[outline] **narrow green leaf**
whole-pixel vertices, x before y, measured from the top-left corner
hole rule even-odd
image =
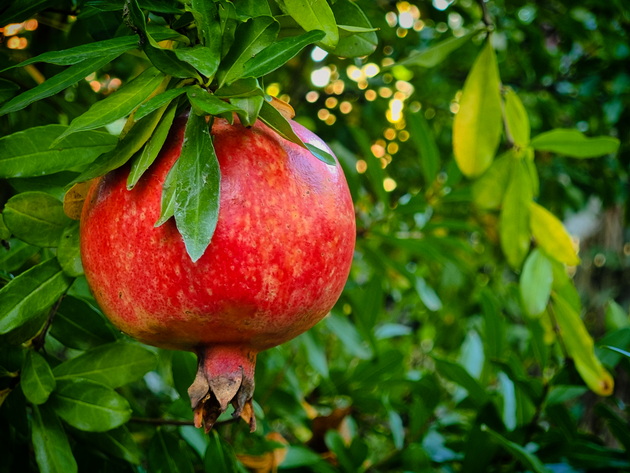
[[[359,5],[349,0],[336,0],[331,7],[338,27],[339,39],[333,51],[334,54],[340,57],[359,57],[366,56],[373,53],[376,49],[378,44],[378,37],[369,20]]]
[[[115,59],[121,53],[114,53],[84,60],[68,68],[35,87],[19,95],[0,107],[0,115],[14,112],[22,109],[34,102],[51,96],[65,89],[82,80],[87,76]]]
[[[148,43],[144,47],[144,51],[153,66],[163,73],[169,76],[185,79],[190,78],[201,80],[195,68],[188,63],[180,59],[174,50],[156,47]]]
[[[71,221],[64,213],[62,203],[48,193],[36,191],[19,193],[9,199],[5,205],[3,213],[4,222],[14,235],[27,243],[43,247],[57,247],[64,229]]]
[[[413,66],[418,66],[428,68],[434,67],[442,62],[449,55],[460,47],[467,43],[473,37],[481,31],[479,30],[474,30],[460,37],[455,37],[449,38],[440,42],[434,46],[427,48],[397,62],[396,65]]]
[[[258,54],[245,62],[241,76],[244,77],[261,77],[277,69],[282,66],[300,52],[304,47],[317,41],[324,37],[324,33],[318,30],[314,30],[295,37],[288,37],[273,43]]]
[[[119,141],[117,146],[112,150],[99,156],[86,170],[73,181],[73,183],[82,182],[103,175],[112,170],[124,165],[136,152],[140,150],[151,137],[160,120],[165,109],[158,109],[136,122],[128,133]]]
[[[320,45],[333,50],[339,41],[339,35],[337,25],[333,11],[326,0],[277,0],[277,2],[285,13],[289,15],[306,31],[319,30],[324,31],[326,35]]]
[[[434,135],[431,131],[427,122],[422,113],[407,113],[408,127],[412,141],[415,145],[419,155],[418,157],[425,181],[425,184],[431,184],[435,179],[439,170],[440,158],[439,150],[435,141]]]
[[[177,178],[174,214],[177,227],[184,241],[187,251],[193,262],[197,261],[203,254],[209,245],[217,223],[220,197],[220,171],[208,125],[204,116],[200,116],[191,113],[187,122],[182,149],[177,168]]]
[[[43,356],[33,350],[28,350],[25,357],[20,378],[20,383],[24,394],[28,401],[37,405],[42,404],[47,401],[56,384],[52,371],[48,363]]]
[[[195,22],[202,44],[212,52],[213,57],[216,57],[216,61],[217,65],[221,57],[221,29],[220,20],[216,4],[213,0],[192,0],[189,8],[195,20]],[[215,59],[210,60],[214,63]]]
[[[0,104],[6,102],[15,96],[19,92],[20,88],[16,83],[9,80],[0,78]]]
[[[437,311],[442,309],[442,303],[439,297],[433,289],[427,284],[425,279],[419,276],[415,276],[415,286],[416,292],[424,305],[431,311]]]
[[[131,410],[126,399],[109,387],[88,379],[78,378],[57,380],[57,387],[51,396],[49,403],[59,417],[72,426],[83,431],[94,432],[102,432],[116,428],[128,421],[131,415]]]
[[[0,212],[0,240],[7,240],[11,238],[11,232],[8,228],[4,222],[4,218]]]
[[[80,241],[79,236],[79,222],[74,222],[64,228],[59,243],[57,251],[57,258],[61,267],[68,276],[77,277],[83,274],[83,270],[79,245]]]
[[[231,47],[228,53],[221,63],[218,74],[219,83],[219,87],[221,87],[243,77],[243,73],[246,62],[255,56],[268,46],[272,44],[276,38],[279,28],[279,24],[271,17],[260,17],[250,19],[238,27],[234,42]]]
[[[139,155],[133,161],[127,181],[127,187],[130,191],[155,160],[165,143],[176,113],[177,107],[171,106],[162,117],[159,124]]]
[[[214,94],[215,96],[223,98],[240,98],[254,96],[258,95],[263,96],[265,95],[263,90],[259,84],[258,79],[250,77],[241,79],[217,89]]]
[[[529,210],[531,230],[534,238],[539,246],[552,258],[562,263],[569,265],[578,265],[580,260],[575,250],[570,236],[561,221],[545,208],[534,202],[530,202]]]
[[[50,328],[50,333],[54,338],[68,347],[80,350],[87,350],[93,347],[115,341],[116,335],[111,326],[101,314],[93,307],[84,301],[68,295],[63,299],[54,316],[53,323]]]
[[[10,273],[15,271],[22,267],[25,263],[36,255],[40,250],[40,248],[33,246],[27,244],[21,240],[15,239],[11,239],[9,242],[10,247],[9,251],[0,251],[0,270]]]
[[[316,371],[322,378],[327,379],[329,376],[329,372],[328,363],[324,349],[320,340],[316,339],[313,332],[309,331],[299,336],[297,340],[302,344],[310,367]]]
[[[143,118],[154,111],[168,104],[175,99],[188,91],[192,87],[188,86],[183,87],[179,87],[167,90],[153,97],[138,107],[134,115],[134,119],[137,121]]]
[[[526,313],[532,317],[538,317],[543,313],[547,306],[551,292],[553,280],[553,271],[551,262],[543,252],[536,248],[530,254],[525,261],[519,282],[519,286],[521,298]]]
[[[79,378],[88,379],[111,388],[117,388],[140,378],[149,371],[156,367],[156,357],[153,351],[137,344],[116,342],[98,346],[77,357],[71,359],[60,364],[54,368],[53,372],[57,381]]]
[[[41,473],[76,473],[78,470],[77,464],[72,452],[68,439],[61,423],[51,408],[47,405],[41,406],[33,406],[32,413],[32,442],[37,464]]]
[[[539,151],[547,151],[577,158],[589,158],[602,156],[608,154],[614,153],[618,150],[620,143],[618,139],[612,137],[604,136],[589,138],[585,136],[577,130],[571,129],[555,129],[535,136],[532,140],[531,144],[533,148]]]
[[[511,88],[507,88],[505,95],[505,116],[508,133],[514,144],[522,148],[529,144],[530,136],[530,127],[528,114],[523,104],[518,96]]]
[[[455,117],[453,125],[453,149],[457,164],[464,175],[471,178],[479,176],[491,165],[502,134],[502,111],[500,91],[500,80],[496,56],[491,44],[488,40],[474,63],[466,79],[459,104],[459,110]]]
[[[594,350],[594,343],[577,311],[558,292],[552,292],[553,315],[565,348],[569,357],[573,358],[577,370],[588,387],[594,392],[602,396],[612,395],[614,387],[614,381],[596,356]]]
[[[265,100],[263,95],[254,95],[247,97],[237,97],[229,99],[231,104],[240,109],[241,110],[236,112],[238,113],[242,124],[245,126],[252,126],[257,121],[260,110]]]
[[[164,79],[164,75],[160,71],[153,67],[147,69],[135,78],[115,92],[104,99],[96,102],[84,113],[73,120],[67,130],[61,135],[59,139],[78,131],[91,130],[108,124],[118,119],[128,115],[139,105],[157,89],[160,84]]]
[[[41,11],[55,4],[56,0],[14,0],[10,3],[6,3],[2,8],[6,8],[2,13],[0,20],[0,24],[6,25],[6,24],[25,21],[32,15]]]
[[[513,167],[509,183],[506,190],[501,211],[499,226],[501,247],[510,265],[516,269],[520,267],[529,250],[531,237],[529,212],[533,197],[530,182],[526,174],[526,169],[521,159],[513,160]]]
[[[60,136],[67,130],[68,126],[58,125],[45,125],[47,126],[34,127],[0,138],[0,178],[32,177],[46,175],[64,171],[81,171],[99,155],[112,149],[116,143],[116,138],[108,133],[93,131],[81,132],[58,141]],[[53,142],[58,142],[57,146],[52,147]]]
[[[193,108],[200,114],[219,115],[225,113],[241,111],[238,108],[206,91],[206,90],[199,87],[195,87],[187,90],[187,95]]]
[[[163,185],[161,201],[161,212],[159,217],[154,226],[159,227],[174,215],[175,205],[175,199],[177,187],[177,171],[178,161],[176,161],[167,175]]]
[[[481,429],[481,430],[487,434],[511,455],[525,466],[525,467],[530,468],[537,473],[551,473],[551,470],[546,467],[539,458],[518,444],[507,439],[484,424]]]
[[[495,160],[486,172],[474,181],[472,190],[474,202],[480,207],[484,209],[499,209],[503,202],[510,178],[512,168],[516,160],[513,149],[510,149]]]
[[[324,319],[324,322],[333,333],[341,340],[344,350],[360,359],[367,359],[371,358],[373,354],[369,346],[361,337],[356,327],[345,317],[338,316],[333,313]]]

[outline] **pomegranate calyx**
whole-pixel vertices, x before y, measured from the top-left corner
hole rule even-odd
[[[194,423],[197,428],[204,427],[206,434],[210,431],[221,414],[227,410],[229,403],[234,407],[233,417],[242,417],[250,426],[250,431],[254,431],[256,426],[252,402],[254,387],[254,371],[256,354],[246,350],[229,346],[213,346],[198,352],[199,363],[196,377],[188,391],[194,413]]]

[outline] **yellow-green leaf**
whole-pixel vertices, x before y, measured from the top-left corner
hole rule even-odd
[[[456,161],[463,174],[469,177],[475,177],[481,174],[491,165],[500,140],[502,129],[502,118],[500,88],[500,80],[496,56],[491,45],[488,41],[475,61],[464,85],[459,105],[459,110],[455,117],[453,128],[453,148]]]
[[[587,137],[577,130],[571,129],[555,129],[535,136],[532,140],[531,144],[534,149],[541,151],[547,151],[577,158],[588,158],[597,157],[616,152],[619,148],[620,142],[617,138],[606,136],[592,137]]]
[[[612,394],[614,386],[613,378],[603,366],[594,353],[594,343],[577,311],[563,298],[555,291],[552,295],[553,315],[558,326],[559,332],[568,355],[573,359],[577,370],[584,381],[591,390],[601,396],[607,396]]]
[[[553,272],[552,263],[544,253],[538,249],[534,249],[525,261],[522,273],[520,277],[519,284],[520,293],[524,309],[527,314],[532,317],[537,317],[541,315],[547,306],[552,287],[553,279]]]
[[[531,236],[529,211],[532,198],[531,182],[528,176],[523,160],[514,160],[510,178],[503,201],[499,225],[501,247],[509,263],[513,268],[519,269],[529,250]]]
[[[543,207],[532,201],[529,208],[530,218],[530,225],[533,236],[539,246],[551,257],[562,263],[573,266],[579,264],[580,260],[574,248],[570,237],[561,221],[550,212]]]
[[[529,143],[530,137],[530,124],[526,109],[517,94],[510,88],[508,88],[505,94],[505,115],[508,132],[514,144],[520,147],[524,147]]]

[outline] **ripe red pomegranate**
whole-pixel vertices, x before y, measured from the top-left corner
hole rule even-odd
[[[125,188],[130,166],[124,166],[98,179],[87,195],[81,218],[81,252],[87,280],[99,305],[110,320],[124,332],[145,343],[165,348],[195,351],[200,361],[197,376],[189,390],[196,425],[209,431],[219,415],[227,409],[229,403],[255,428],[251,402],[254,389],[254,367],[257,353],[296,337],[322,319],[337,301],[349,273],[355,241],[354,211],[346,180],[339,165],[326,165],[300,146],[285,140],[259,121],[250,128],[215,118],[211,130],[222,176],[218,224],[209,247],[198,261],[193,264],[172,218],[160,227],[154,227],[160,213],[162,186],[168,172],[180,155],[186,119],[178,118],[158,158],[131,192]],[[293,121],[294,132],[304,141],[331,152],[320,138]]]

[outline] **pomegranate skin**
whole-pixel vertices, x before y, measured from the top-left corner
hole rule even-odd
[[[327,314],[338,299],[349,273],[355,242],[355,224],[353,204],[341,166],[325,164],[303,148],[282,138],[260,122],[249,128],[215,118],[211,132],[221,172],[220,207],[217,225],[210,245],[198,261],[191,262],[173,218],[158,227],[153,226],[160,216],[162,189],[167,174],[179,156],[184,136],[185,118],[178,118],[175,122],[160,155],[132,190],[125,188],[130,166],[122,167],[98,179],[88,192],[81,219],[81,252],[86,278],[98,303],[107,317],[124,332],[145,343],[165,348],[196,351],[200,358],[200,369],[201,375],[210,384],[226,374],[228,381],[245,374],[253,393],[253,367],[256,353],[289,340],[310,328]],[[292,128],[302,140],[332,153],[322,140],[293,121]],[[208,417],[199,406],[210,401],[201,394],[205,386],[190,395],[197,418]],[[214,394],[221,413],[237,394],[231,388],[227,394]],[[239,393],[244,403],[251,400],[251,393]],[[229,373],[220,373],[220,366],[226,366]]]
[[[283,343],[310,328],[330,310],[340,295],[348,275],[355,243],[355,225],[353,205],[341,167],[324,164],[306,150],[281,138],[260,122],[250,129],[237,124],[231,125],[221,118],[211,128],[222,177],[219,219],[211,244],[201,258],[194,264],[188,255],[172,218],[157,229],[153,226],[159,217],[163,182],[180,153],[184,129],[182,121],[176,123],[158,159],[131,191],[126,190],[127,166],[102,177],[89,191],[81,220],[81,251],[86,277],[97,301],[110,320],[124,332],[146,343],[166,348],[193,350],[201,344],[245,344],[258,351]],[[321,139],[294,122],[293,127],[303,140],[331,152]]]

